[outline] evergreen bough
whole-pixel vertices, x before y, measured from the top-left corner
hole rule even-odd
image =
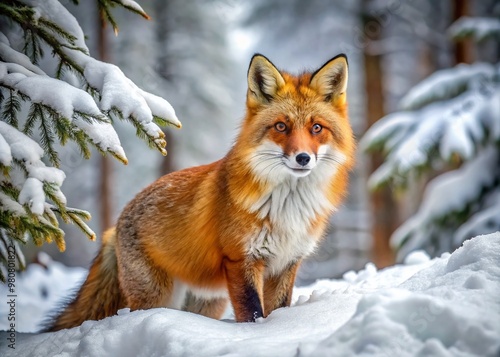
[[[390,114],[380,120],[367,131],[360,145],[366,152],[381,151],[385,154],[384,163],[371,175],[369,184],[373,190],[389,185],[397,192],[406,188],[411,179],[425,172],[439,172],[451,166],[459,168],[440,174],[428,183],[418,211],[397,229],[391,237],[391,244],[398,252],[399,261],[414,249],[424,249],[433,255],[452,250],[471,237],[500,230],[500,63],[476,63],[470,64],[460,64],[452,68],[437,71],[412,89],[400,102],[402,111]],[[476,41],[483,41],[489,38],[500,39],[500,18],[475,18],[465,17],[456,21],[449,29],[449,35],[456,42],[470,37]]]
[[[115,119],[127,119],[136,128],[138,136],[146,140],[148,144],[166,155],[164,134],[158,125],[181,126],[173,109],[167,101],[140,89],[133,83],[114,65],[98,61],[89,55],[82,31],[76,20],[58,0],[9,0],[0,2],[0,254],[0,279],[5,282],[7,275],[6,264],[11,268],[14,250],[17,268],[24,268],[25,263],[18,243],[25,244],[30,239],[37,245],[54,242],[62,252],[65,248],[64,233],[59,226],[59,219],[77,225],[90,239],[95,240],[95,234],[84,221],[91,219],[88,212],[67,206],[66,199],[60,188],[65,178],[64,172],[59,169],[60,163],[58,148],[69,142],[76,143],[83,157],[90,158],[89,143],[103,154],[109,153],[126,165],[127,158],[112,124]],[[128,0],[96,0],[101,15],[118,34],[118,27],[110,9],[117,6],[123,7],[148,19],[150,18],[136,2]],[[39,65],[48,50],[57,63],[54,73],[46,74]],[[23,34],[21,43],[16,37],[19,33]]]

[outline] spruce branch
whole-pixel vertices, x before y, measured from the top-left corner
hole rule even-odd
[[[130,2],[129,1],[125,2],[122,0],[109,0],[113,3],[115,3],[127,9],[128,10],[133,12],[141,16],[147,20],[151,20],[151,17],[135,2],[134,1]]]
[[[18,97],[13,90],[9,89],[8,97],[6,98],[4,104],[3,102],[2,114],[1,114],[4,121],[16,128],[18,128],[18,113],[21,108],[21,104]]]
[[[44,2],[36,3],[14,0],[0,1],[0,16],[11,22],[23,37],[24,42],[20,51],[9,48],[8,40],[4,44],[0,66],[3,71],[0,77],[0,132],[3,148],[6,142],[10,147],[0,165],[0,246],[10,239],[16,244],[25,244],[29,238],[37,245],[55,242],[60,250],[65,250],[64,233],[59,226],[59,220],[75,224],[91,239],[95,239],[95,234],[84,221],[91,219],[88,212],[66,206],[66,200],[60,188],[64,179],[64,173],[57,169],[60,163],[56,143],[64,145],[69,141],[75,142],[84,158],[90,158],[90,144],[103,154],[109,153],[126,165],[127,159],[113,126],[113,118],[128,119],[136,128],[139,136],[146,140],[148,144],[166,154],[164,134],[156,124],[181,126],[172,107],[163,99],[141,90],[116,66],[95,60],[89,55],[82,32],[73,18],[64,20],[67,10],[56,1],[51,0],[52,6],[47,8]],[[115,7],[123,7],[149,20],[149,16],[132,0],[97,0],[101,13],[117,33],[118,27],[110,11]],[[45,54],[44,50],[51,53],[57,62],[54,74],[49,76],[37,66]],[[63,80],[69,70],[80,79],[83,89]],[[30,103],[27,113],[21,112],[23,102]],[[0,265],[0,280],[5,280],[4,266]],[[13,185],[11,170],[20,178]],[[40,89],[45,87],[54,92],[50,96]],[[52,166],[46,166],[41,158],[46,157]],[[6,263],[0,247],[0,262]],[[59,6],[58,13],[46,13]],[[122,97],[129,97],[130,101],[124,105]],[[18,262],[22,262],[22,252],[18,249],[19,257]],[[37,136],[38,143],[32,140],[30,136]],[[79,0],[71,0],[75,5]],[[20,114],[26,115],[20,120]]]
[[[152,19],[135,1],[129,1],[125,2],[121,0],[98,0],[98,6],[100,15],[101,13],[101,18],[109,22],[113,29],[115,35],[118,35],[119,30],[118,25],[115,20],[111,13],[111,9],[117,6],[123,7],[124,8],[139,15],[148,20]]]
[[[36,115],[39,119],[40,123],[39,127],[40,137],[40,141],[41,145],[48,157],[54,167],[60,167],[60,160],[57,152],[54,147],[55,141],[55,135],[53,131],[52,127],[48,121],[48,119],[45,114],[44,107],[39,104],[33,104],[36,109]]]

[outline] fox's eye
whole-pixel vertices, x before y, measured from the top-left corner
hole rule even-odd
[[[277,131],[282,132],[286,131],[287,127],[285,123],[281,122],[279,122],[274,125],[274,126]]]
[[[321,132],[323,127],[319,124],[314,124],[312,128],[312,133],[317,134]]]

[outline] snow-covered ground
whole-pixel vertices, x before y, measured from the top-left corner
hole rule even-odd
[[[98,322],[88,321],[79,327],[54,333],[16,333],[14,350],[5,345],[10,335],[6,332],[0,332],[0,355],[5,356],[348,356],[356,355],[377,356],[500,356],[500,232],[474,238],[453,253],[431,260],[422,252],[412,253],[403,264],[378,271],[369,263],[363,271],[346,273],[342,280],[321,280],[308,287],[295,288],[293,306],[274,311],[270,316],[255,323],[236,323],[230,318],[219,321],[180,311],[165,309],[156,309],[132,312],[121,310],[118,315]],[[59,295],[63,295],[86,275],[83,270],[65,268],[57,263],[51,263],[48,270],[32,265],[26,273],[18,276],[16,315],[17,331],[34,331],[47,310],[51,308]],[[2,308],[0,316],[0,329],[7,329],[6,309]],[[7,292],[3,285],[0,292],[5,299]]]

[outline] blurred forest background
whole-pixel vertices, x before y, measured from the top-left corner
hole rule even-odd
[[[500,49],[498,33],[479,40],[471,38],[456,42],[448,29],[457,20],[465,16],[500,19],[499,1],[445,0],[360,0],[346,1],[258,0],[254,1],[232,0],[144,0],[138,2],[151,17],[150,21],[121,9],[115,13],[120,32],[116,37],[109,26],[103,29],[94,2],[85,0],[78,6],[67,4],[85,32],[91,55],[117,65],[141,88],[166,98],[174,107],[183,125],[182,131],[166,129],[168,157],[163,157],[140,141],[131,127],[118,123],[117,130],[129,159],[128,167],[95,153],[89,161],[82,159],[76,147],[61,152],[61,167],[68,176],[63,187],[69,203],[89,211],[93,217],[90,224],[99,237],[104,229],[113,225],[124,205],[143,188],[160,176],[171,171],[218,160],[230,147],[244,113],[247,66],[253,53],[258,52],[268,57],[277,67],[296,72],[306,68],[316,68],[332,57],[342,52],[348,55],[350,72],[348,93],[350,118],[356,136],[359,141],[370,126],[383,117],[400,109],[401,99],[418,83],[436,71],[452,68],[457,64],[482,62],[496,64],[496,86],[500,75],[498,68]],[[390,245],[390,237],[399,226],[418,211],[426,183],[440,173],[459,167],[464,160],[457,160],[410,177],[403,190],[390,183],[375,192],[369,191],[367,183],[370,175],[385,159],[386,152],[358,153],[357,166],[352,174],[349,195],[341,210],[333,217],[328,235],[319,251],[302,266],[298,282],[303,284],[322,277],[339,277],[347,270],[362,268],[369,260],[382,267],[395,263],[396,256]],[[60,254],[54,245],[45,245],[41,248],[65,264],[88,266],[99,245],[86,239],[76,227],[65,226],[67,250]],[[431,245],[419,244],[435,255],[445,250]],[[35,259],[36,253],[31,244],[26,249],[27,261]],[[498,221],[487,229],[499,230]],[[495,121],[500,121],[498,112]]]

